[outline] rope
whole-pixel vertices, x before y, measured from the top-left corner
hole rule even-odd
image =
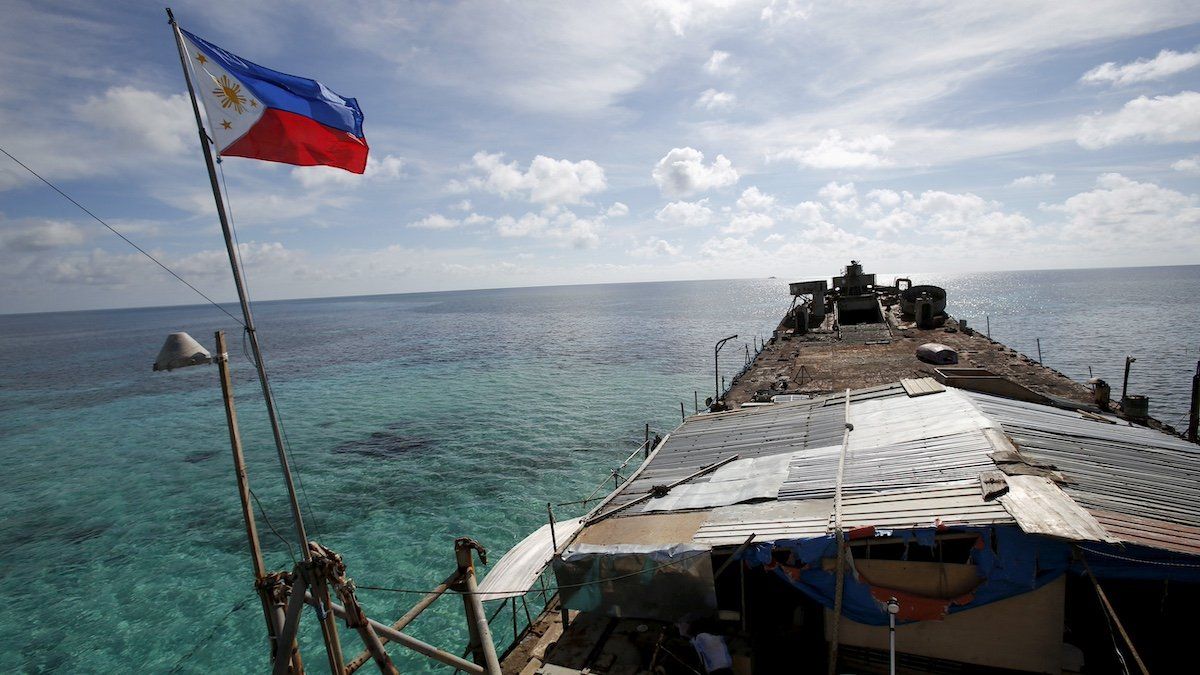
[[[562,584],[544,589],[548,592],[579,588],[622,580],[683,563],[698,557],[710,554],[710,551],[706,550],[688,556],[676,561],[671,561],[646,569],[621,575],[573,584]],[[358,589],[383,591],[399,593],[428,595],[437,592],[433,590],[424,590],[363,585],[359,584]],[[527,594],[533,589],[523,590],[494,590],[470,592],[466,591],[455,591],[463,595],[476,595]]]
[[[207,295],[155,257],[73,198],[53,183],[46,179],[0,146],[0,152],[16,163],[71,203],[116,235],[209,303],[240,325],[245,326],[242,320],[231,313]]]
[[[1186,568],[1200,568],[1200,564],[1194,564],[1180,563],[1161,561],[1145,560],[1102,551],[1095,550],[1082,546],[1078,546],[1079,549],[1092,554],[1113,558],[1129,562],[1169,567]]]
[[[240,610],[251,600],[253,595],[240,601],[222,616],[217,621],[212,627],[207,635],[203,638],[178,660],[168,673],[177,673],[181,667],[212,640],[217,634],[218,630],[225,621],[234,613]]]
[[[239,270],[245,292],[247,305],[253,310],[248,276],[246,276],[239,235],[234,215],[230,192],[228,188],[221,158],[218,154],[216,161],[222,187],[226,212],[235,244],[234,248],[236,263]],[[288,458],[293,467],[309,518],[313,524],[314,534],[320,539],[321,529],[306,491],[299,466],[295,459],[285,427],[282,413],[271,390],[270,394],[275,405],[276,415]],[[249,355],[245,343],[249,329],[243,330],[243,353]],[[259,363],[250,358],[257,368]]]
[[[273,534],[285,545],[292,560],[294,566],[298,563],[295,556],[294,551],[290,543],[278,531],[266,515],[266,511],[263,507],[259,499],[252,489],[247,488],[258,507],[259,513]]]

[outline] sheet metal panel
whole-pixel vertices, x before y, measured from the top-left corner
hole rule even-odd
[[[761,542],[818,537],[827,534],[834,503],[829,500],[816,500],[801,502],[772,502],[738,505],[714,509],[709,517],[696,532],[694,541],[713,546],[737,546],[744,542],[749,535],[755,534],[754,542]]]
[[[999,503],[983,501],[976,478],[972,483],[875,494],[848,496],[843,499],[843,527],[850,528],[869,526],[885,529],[899,529],[945,525],[972,525],[1005,524],[1014,522],[1012,517]]]
[[[690,417],[669,436],[637,478],[624,487],[605,507],[603,512],[616,508],[650,491],[652,486],[669,483],[683,478],[706,466],[736,454],[741,460],[788,455],[811,448],[839,442],[844,428],[843,412],[840,408],[824,406],[824,399],[782,404],[728,413]],[[712,474],[691,480],[687,485],[701,485],[713,480]],[[735,483],[730,483],[729,499],[737,499]],[[735,502],[726,500],[721,504],[708,505],[727,505]]]
[[[1072,411],[974,393],[966,393],[986,415],[995,419],[1023,454],[1036,462],[1054,465],[1068,481],[1061,487],[1070,497],[1094,515],[1099,523],[1124,541],[1194,553],[1200,548],[1200,446],[1149,428],[1099,422]]]
[[[546,524],[533,532],[502,556],[500,560],[491,566],[478,588],[484,600],[496,600],[523,595],[531,589],[553,556],[550,525]],[[556,522],[554,533],[560,543],[567,541],[580,529],[582,519],[577,518]]]

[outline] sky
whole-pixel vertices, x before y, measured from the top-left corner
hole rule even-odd
[[[182,0],[171,4],[182,27],[248,60],[315,80],[361,103],[370,155],[365,175],[230,157],[221,163],[253,297],[267,299],[556,284],[778,276],[789,280],[828,277],[854,257],[874,271],[951,272],[1200,263],[1200,2],[796,2],[791,0],[472,2]],[[0,0],[0,144],[208,294],[223,302],[235,297],[174,40],[160,3]],[[189,290],[5,157],[0,160],[0,313],[195,303]]]

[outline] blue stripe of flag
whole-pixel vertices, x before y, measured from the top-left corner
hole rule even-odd
[[[326,126],[348,132],[359,138],[365,137],[362,130],[363,114],[355,98],[342,97],[315,80],[282,73],[250,62],[188,32],[183,31],[205,54],[242,82],[261,103],[268,107],[286,111],[309,117]]]

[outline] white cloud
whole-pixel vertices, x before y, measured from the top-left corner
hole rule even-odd
[[[670,203],[655,213],[655,219],[670,226],[675,226],[691,228],[700,228],[711,224],[714,219],[714,213],[708,205],[709,199],[702,199],[696,202],[678,201]]]
[[[1099,177],[1093,190],[1077,194],[1060,203],[1042,206],[1048,212],[1061,214],[1067,219],[1063,236],[1069,239],[1087,241],[1089,246],[1118,250],[1129,250],[1168,246],[1174,249],[1195,250],[1200,246],[1200,209],[1196,195],[1188,195],[1150,183],[1135,181],[1117,173],[1107,173]]]
[[[629,207],[625,204],[621,202],[614,202],[604,214],[608,217],[623,217],[629,214]]]
[[[544,230],[549,223],[548,219],[540,215],[532,213],[527,213],[519,219],[508,216],[504,216],[495,220],[497,232],[503,237],[520,237],[531,236]]]
[[[604,170],[596,162],[589,160],[574,162],[537,155],[532,161],[528,170],[522,170],[516,162],[503,162],[503,154],[479,152],[473,156],[471,168],[481,175],[470,176],[464,184],[472,189],[494,193],[506,198],[520,196],[531,202],[547,204],[577,204],[583,202],[585,197],[605,190],[607,186]]]
[[[793,20],[805,20],[808,16],[812,4],[804,5],[797,0],[772,0],[760,11],[760,19],[772,26],[780,25]]]
[[[701,151],[688,147],[671,149],[655,166],[652,172],[652,177],[662,193],[668,196],[683,196],[736,184],[739,179],[738,172],[724,155],[718,154],[711,164],[704,164],[704,156]]]
[[[824,169],[867,169],[888,166],[893,162],[883,155],[894,146],[894,142],[885,134],[875,134],[851,138],[844,138],[839,130],[834,129],[827,132],[824,138],[814,146],[803,148],[791,148],[773,153],[768,157],[772,159],[788,159],[813,168]]]
[[[73,109],[77,118],[89,124],[115,133],[120,141],[131,141],[150,151],[164,155],[177,155],[186,152],[196,141],[195,123],[188,99],[184,94],[164,95],[130,86],[114,86],[106,90],[103,95],[91,97]]]
[[[17,252],[33,252],[80,245],[87,239],[87,232],[82,228],[72,223],[58,220],[22,220],[20,221],[3,221],[3,229],[0,229],[0,249]]]
[[[632,256],[642,258],[650,258],[673,257],[680,255],[682,251],[681,247],[674,245],[663,239],[651,237],[646,240],[627,252]]]
[[[470,200],[464,199],[459,202],[452,207],[457,210],[466,212],[472,210],[472,204]]]
[[[310,189],[334,186],[348,186],[359,185],[368,180],[379,182],[395,180],[404,177],[405,159],[389,154],[381,158],[369,154],[365,172],[361,175],[328,166],[292,167],[291,175],[303,186]]]
[[[1191,174],[1195,174],[1200,175],[1200,155],[1182,159],[1171,164],[1171,168],[1176,171]]]
[[[458,220],[448,218],[440,214],[435,213],[408,224],[410,228],[437,230],[446,230],[456,228],[463,223]]]
[[[728,51],[714,50],[709,58],[704,65],[704,71],[711,75],[728,75],[735,74],[739,69],[728,62],[731,55]]]
[[[1080,146],[1089,149],[1097,149],[1110,146],[1124,141],[1137,140],[1152,143],[1194,142],[1200,139],[1200,93],[1193,91],[1185,91],[1175,96],[1163,95],[1150,98],[1142,96],[1128,102],[1117,113],[1087,117],[1082,120],[1076,138]]]
[[[1153,59],[1142,58],[1132,62],[1119,65],[1114,62],[1107,62],[1087,72],[1081,77],[1081,81],[1088,83],[1110,83],[1117,87],[1150,81],[1160,81],[1200,65],[1200,49],[1189,52],[1180,53],[1165,48]]]
[[[499,236],[508,238],[527,237],[582,249],[594,248],[600,244],[600,233],[603,228],[603,218],[582,218],[570,210],[551,207],[540,214],[534,213],[527,213],[519,218],[504,216],[493,220]]]
[[[768,229],[776,225],[774,220],[770,215],[763,213],[747,212],[734,214],[731,218],[729,224],[722,228],[720,232],[727,233],[746,235],[759,230]]]
[[[769,211],[774,208],[776,201],[775,197],[762,192],[755,186],[751,186],[744,190],[736,203],[737,208],[748,211]]]
[[[1041,174],[1023,176],[1015,179],[1009,183],[1009,187],[1017,187],[1021,188],[1030,187],[1044,187],[1053,186],[1055,182],[1055,174],[1051,173],[1039,173]]]
[[[721,111],[731,109],[736,103],[736,95],[732,93],[719,91],[713,88],[709,88],[702,92],[694,104],[696,108],[701,108],[711,111]]]

